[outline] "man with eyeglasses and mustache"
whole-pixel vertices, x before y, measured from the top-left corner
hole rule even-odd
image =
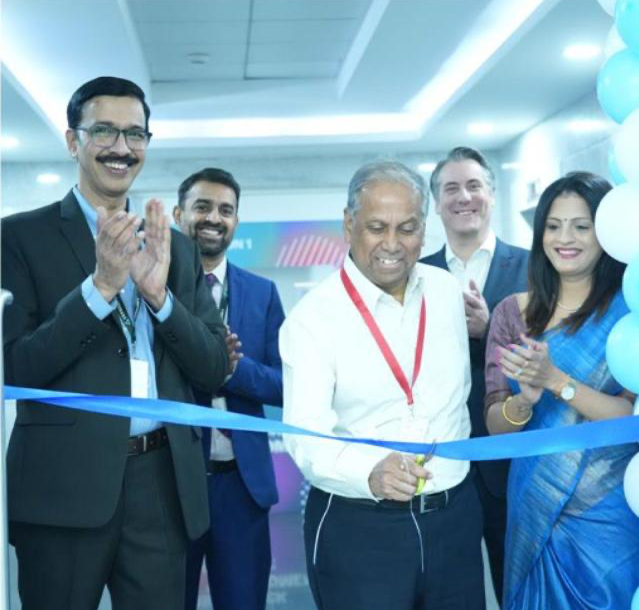
[[[221,315],[230,329],[227,339],[231,352],[232,373],[216,396],[196,392],[197,403],[263,418],[263,404],[282,406],[282,368],[278,345],[278,333],[285,316],[275,283],[231,264],[226,256],[239,222],[238,213],[240,186],[230,172],[217,168],[206,168],[184,179],[178,190],[178,204],[174,209],[174,219],[184,233],[197,243],[205,273]],[[202,562],[206,560],[211,599],[216,610],[261,610],[265,609],[271,561],[268,515],[270,507],[278,501],[274,472],[267,435],[262,433],[204,429],[203,442],[207,466],[211,527],[205,535],[190,544],[187,556],[186,610],[196,610]]]
[[[150,136],[148,122],[150,113],[143,91],[129,80],[102,76],[82,85],[73,95],[67,107],[67,147],[78,164],[78,182],[60,202],[2,220],[2,284],[14,294],[14,303],[6,310],[4,344],[6,382],[19,386],[92,394],[194,401],[192,387],[215,393],[230,370],[225,329],[207,287],[196,250],[187,238],[172,230],[159,200],[146,203],[144,222],[130,207],[126,194],[143,165]],[[114,417],[21,400],[8,451],[9,534],[17,552],[19,590],[23,610],[81,610],[97,607],[105,585],[109,590],[114,610],[175,610],[183,606],[185,553],[188,538],[198,538],[209,526],[200,428],[163,423],[161,413],[144,418]]]

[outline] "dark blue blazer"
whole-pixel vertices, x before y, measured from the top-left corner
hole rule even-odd
[[[279,330],[284,320],[284,312],[278,292],[273,282],[237,267],[229,262],[227,267],[228,287],[228,324],[231,332],[236,333],[242,343],[241,351],[244,355],[231,378],[221,388],[219,395],[226,397],[228,411],[264,418],[263,404],[282,406],[282,365],[278,345]],[[231,437],[233,449],[241,477],[255,502],[265,509],[278,502],[278,496],[268,437],[265,433],[233,431]],[[203,436],[205,457],[208,461],[210,447],[210,430],[206,430]],[[211,405],[211,397],[199,396],[200,404]]]
[[[483,292],[484,298],[491,313],[498,303],[511,294],[528,291],[528,263],[529,251],[507,244],[498,239]],[[484,415],[486,335],[480,339],[469,340],[472,385],[468,401],[473,437],[488,436]],[[488,462],[478,462],[477,467],[486,485],[494,496],[505,497],[509,461],[501,460]],[[420,260],[420,262],[442,268],[448,269],[445,257],[445,247],[437,252]]]

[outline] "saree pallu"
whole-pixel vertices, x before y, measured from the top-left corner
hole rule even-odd
[[[639,584],[639,519],[629,509],[623,493],[623,478],[626,466],[638,449],[636,443],[614,447],[554,454],[513,460],[509,474],[504,599],[503,607],[508,610],[629,610],[632,597]],[[612,377],[605,362],[606,339],[612,327],[628,310],[619,292],[602,318],[593,316],[572,336],[562,328],[549,330],[540,338],[548,344],[553,363],[571,377],[603,393],[615,396],[624,390]],[[585,419],[573,408],[546,390],[535,407],[527,430],[579,424]],[[519,391],[515,382],[512,390]]]

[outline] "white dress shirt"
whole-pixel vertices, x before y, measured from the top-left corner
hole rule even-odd
[[[215,428],[211,428],[211,441],[210,458],[214,460],[225,461],[234,459],[231,439],[220,432]],[[219,264],[212,272],[218,280],[212,288],[212,295],[217,306],[219,307],[221,301],[223,288],[227,271],[227,260],[225,256]],[[212,401],[212,407],[216,409],[227,410],[226,401],[224,397],[214,397]],[[228,308],[223,321],[227,324]]]
[[[439,442],[469,438],[470,422],[466,403],[470,388],[470,371],[467,333],[461,292],[455,279],[446,271],[417,263],[409,278],[403,305],[370,282],[347,256],[344,267],[377,323],[410,383],[413,372],[419,315],[423,294],[426,300],[426,329],[421,370],[413,388],[415,400],[413,421],[404,394],[366,325],[346,292],[337,271],[303,297],[288,316],[280,332],[280,350],[283,362],[284,402],[283,419],[287,423],[327,434],[393,440]],[[361,444],[285,434],[285,446],[307,479],[315,486],[327,492],[349,497],[374,498],[367,480],[373,467],[390,453],[389,449]],[[426,484],[426,494],[449,489],[464,480],[470,463],[434,457],[426,466],[435,477]]]
[[[482,244],[465,263],[455,255],[448,241],[445,245],[445,256],[447,265],[450,271],[458,281],[463,291],[469,291],[469,283],[471,279],[475,281],[481,293],[483,293],[491,262],[493,258],[496,246],[496,238],[495,233],[491,230]]]

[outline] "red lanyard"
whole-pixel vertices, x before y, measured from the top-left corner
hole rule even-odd
[[[412,381],[410,385],[396,358],[381,331],[359,293],[348,276],[343,267],[340,272],[342,282],[350,298],[362,317],[378,346],[382,354],[406,396],[408,405],[412,406],[414,402],[412,389],[419,374],[422,360],[426,323],[426,305],[423,295],[421,305]]]

